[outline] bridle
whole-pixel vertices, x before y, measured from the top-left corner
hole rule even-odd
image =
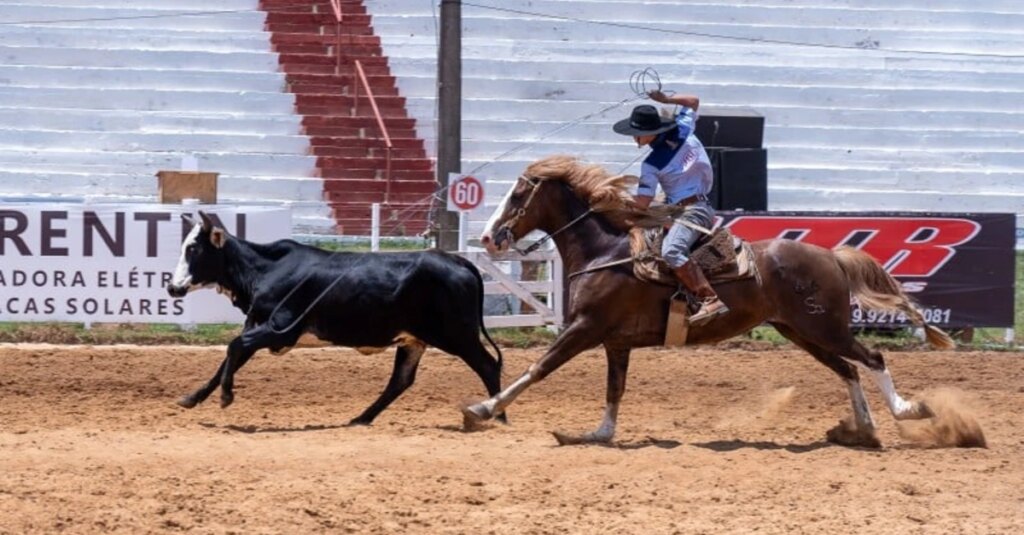
[[[541,180],[529,177],[524,174],[517,177],[517,183],[520,179],[530,185],[532,189],[524,204],[520,207],[516,209],[511,217],[499,226],[498,232],[504,231],[508,232],[510,240],[513,244],[516,242],[514,234],[511,229],[525,213],[537,193],[542,182]],[[591,208],[582,214],[555,231],[547,235],[524,249],[520,249],[512,244],[511,248],[522,255],[527,255],[537,250],[545,243],[550,240],[555,236],[566,230],[592,213],[593,209]]]

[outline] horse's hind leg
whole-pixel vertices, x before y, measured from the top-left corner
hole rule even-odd
[[[852,426],[844,420],[828,431],[827,438],[833,442],[845,445],[878,448],[881,444],[876,434],[876,427],[865,395],[856,368],[834,352],[809,341],[790,327],[782,324],[772,324],[781,334],[812,355],[817,360],[837,374],[846,382],[853,410],[854,419]]]
[[[602,422],[596,431],[590,432],[577,436],[565,434],[557,431],[553,433],[560,445],[595,443],[610,443],[615,433],[619,405],[625,389],[630,353],[630,348],[612,348],[606,347],[607,367],[607,385],[605,413]]]
[[[891,375],[880,352],[869,349],[855,339],[851,341],[849,350],[843,352],[843,356],[863,367],[870,374],[882,393],[893,416],[897,420],[920,419],[931,417],[933,413],[925,403],[918,401],[909,401],[900,396],[896,389]]]

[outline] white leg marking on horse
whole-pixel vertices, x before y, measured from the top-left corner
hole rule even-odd
[[[848,388],[857,424],[861,429],[875,429],[875,424],[872,417],[868,403],[861,384],[859,381],[848,381]]]
[[[181,248],[181,253],[170,284],[179,288],[187,288],[189,292],[199,287],[197,285],[193,285],[191,281],[191,277],[189,273],[189,264],[186,258],[186,249],[196,241],[202,227],[202,223],[196,223],[183,242]]]
[[[610,441],[614,436],[616,428],[617,415],[619,403],[608,403],[605,408],[604,416],[600,427],[591,435],[594,440],[603,441]]]
[[[528,386],[534,382],[532,374],[528,371],[504,390],[492,398],[481,403],[490,410],[492,415],[502,410],[514,401]]]
[[[886,368],[880,371],[874,370],[869,370],[875,382],[883,394],[892,414],[897,420],[916,415],[915,407],[913,403],[906,400],[896,391],[892,377],[888,369]]]

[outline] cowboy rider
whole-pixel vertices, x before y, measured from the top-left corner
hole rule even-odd
[[[639,185],[634,200],[639,207],[645,209],[650,205],[660,183],[668,203],[684,207],[684,211],[673,224],[663,241],[662,256],[679,282],[701,301],[700,309],[688,319],[691,325],[700,325],[721,314],[728,312],[728,307],[721,301],[696,262],[689,262],[690,249],[699,236],[699,232],[685,223],[710,230],[715,213],[708,199],[713,183],[713,172],[710,160],[701,142],[694,133],[700,99],[696,95],[679,94],[667,95],[659,90],[649,91],[648,96],[658,103],[679,105],[679,111],[670,119],[663,118],[653,105],[636,105],[629,118],[616,122],[612,129],[617,133],[633,137],[639,148],[650,145],[651,151],[642,164]]]

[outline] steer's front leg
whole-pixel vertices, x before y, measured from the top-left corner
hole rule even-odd
[[[189,409],[193,408],[198,404],[206,400],[213,391],[219,386],[221,377],[228,359],[225,357],[217,371],[207,383],[192,393],[184,396],[177,401],[178,405]]]
[[[266,323],[257,327],[245,330],[240,336],[231,341],[227,350],[227,356],[222,366],[220,383],[221,389],[221,408],[226,408],[232,404],[234,399],[233,388],[234,375],[252,356],[257,350],[273,346],[282,345],[290,346],[295,344],[295,340],[283,341],[282,336],[272,331]]]

